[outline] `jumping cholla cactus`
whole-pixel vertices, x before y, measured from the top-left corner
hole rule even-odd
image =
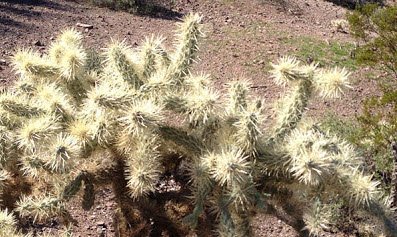
[[[290,88],[276,110],[277,118],[272,129],[265,130],[263,124],[270,124],[263,117],[263,101],[249,99],[249,82],[242,80],[229,83],[227,96],[221,96],[212,86],[208,75],[191,75],[190,68],[196,57],[199,39],[203,37],[201,19],[198,14],[188,14],[179,25],[174,50],[171,54],[162,47],[162,38],[148,37],[138,49],[132,49],[123,42],[112,41],[101,56],[83,49],[80,34],[74,30],[65,30],[51,46],[47,55],[42,56],[30,50],[19,50],[13,58],[14,66],[20,77],[15,86],[0,95],[1,162],[0,183],[4,205],[13,210],[0,212],[0,235],[23,236],[17,230],[15,216],[32,217],[34,221],[43,221],[54,216],[60,216],[67,224],[70,217],[64,204],[82,190],[82,208],[89,209],[95,201],[95,188],[106,185],[112,185],[119,207],[118,231],[128,231],[127,224],[133,228],[144,222],[146,227],[140,226],[140,234],[161,235],[160,225],[164,222],[171,236],[186,236],[195,232],[199,235],[213,235],[215,229],[218,236],[251,236],[250,223],[253,210],[260,208],[277,213],[281,207],[296,219],[295,227],[314,235],[333,224],[331,217],[336,210],[329,207],[341,200],[357,209],[361,208],[375,214],[384,222],[388,234],[395,234],[394,224],[388,217],[376,181],[364,173],[362,162],[350,145],[334,136],[320,130],[314,123],[300,122],[309,100],[316,91],[324,98],[338,98],[349,85],[345,69],[319,69],[316,64],[305,65],[291,57],[284,57],[273,65],[272,73],[276,83]],[[172,179],[176,185],[162,190],[168,179]],[[12,197],[6,194],[12,189],[19,192]],[[20,188],[26,183],[30,185],[30,192]]]

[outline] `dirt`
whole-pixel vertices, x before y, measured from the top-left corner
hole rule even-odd
[[[16,77],[12,70],[11,57],[17,48],[32,48],[44,53],[52,41],[63,29],[73,27],[83,33],[85,47],[98,49],[104,48],[111,39],[125,40],[129,45],[136,46],[147,36],[154,34],[161,34],[166,37],[166,45],[172,46],[172,36],[175,25],[183,15],[189,12],[198,12],[204,16],[206,38],[201,45],[200,60],[192,71],[210,73],[217,88],[222,90],[223,86],[231,80],[245,78],[252,82],[253,96],[259,96],[265,99],[270,106],[281,96],[284,89],[275,85],[269,77],[269,63],[284,55],[295,55],[299,50],[299,45],[285,44],[286,40],[307,36],[323,42],[355,42],[349,34],[335,31],[331,25],[331,20],[344,18],[348,9],[331,1],[317,0],[252,0],[248,1],[220,0],[175,0],[171,9],[165,12],[154,15],[135,15],[124,12],[101,8],[80,1],[50,0],[22,0],[8,1],[0,0],[0,81],[5,85],[10,84]],[[92,211],[83,211],[79,206],[79,199],[74,199],[69,205],[73,217],[78,221],[79,225],[74,227],[77,236],[114,236],[113,213],[116,205],[110,189],[97,190],[97,200]],[[360,68],[351,74],[354,88],[346,93],[341,100],[324,101],[316,98],[307,109],[309,114],[320,117],[328,111],[333,111],[338,115],[348,117],[353,116],[360,111],[363,98],[376,92],[375,83],[364,78],[369,68]],[[264,214],[258,214],[255,219],[253,228],[256,236],[298,236],[296,230],[274,217]],[[43,225],[40,230],[60,228],[58,224],[50,227]],[[84,24],[93,25],[89,28],[82,28]]]

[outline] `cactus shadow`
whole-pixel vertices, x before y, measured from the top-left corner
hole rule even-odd
[[[162,19],[165,20],[175,20],[173,21],[180,20],[183,16],[183,14],[179,12],[175,11],[172,10],[166,7],[158,5],[152,5],[148,4],[150,5],[142,5],[140,9],[136,12],[136,15],[149,17]]]
[[[26,24],[23,23],[18,21],[13,20],[13,19],[0,16],[0,32],[3,32],[7,30],[11,30],[8,28],[12,27],[16,27],[20,28],[22,27],[26,27]]]
[[[358,6],[363,5],[369,3],[376,3],[382,5],[384,5],[384,1],[382,0],[326,0],[326,1],[334,3],[336,5],[344,7],[348,9],[353,10],[357,8]]]
[[[15,5],[35,6],[44,6],[49,8],[53,8],[59,10],[67,10],[65,7],[58,3],[53,1],[45,0],[0,0],[0,2],[7,3]],[[0,6],[0,8],[4,7],[5,6]],[[26,11],[28,11],[27,9]],[[12,5],[11,6],[12,8]]]

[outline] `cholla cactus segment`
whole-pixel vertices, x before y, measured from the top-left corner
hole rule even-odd
[[[349,85],[348,77],[350,74],[345,68],[339,69],[341,68],[332,68],[334,69],[322,70],[315,76],[314,81],[314,85],[319,92],[320,90],[320,95],[326,98],[339,98],[342,94],[345,89],[351,88],[350,83]]]
[[[140,50],[140,62],[142,69],[143,78],[149,78],[155,73],[158,68],[164,62],[161,62],[163,53],[163,48],[161,47],[162,43],[165,39],[161,37],[155,37],[153,36],[149,38],[146,38]]]
[[[210,153],[206,155],[202,158],[205,166],[208,167],[210,173],[213,179],[218,182],[221,186],[237,184],[246,183],[249,178],[252,167],[250,162],[248,161],[248,157],[244,155],[244,153],[241,149],[233,148],[227,148],[215,153]]]
[[[275,127],[275,131],[274,140],[281,140],[297,126],[298,122],[300,122],[309,99],[312,93],[312,85],[311,81],[307,80],[301,80],[284,98],[277,112],[278,113]]]
[[[22,49],[15,54],[12,59],[14,68],[18,74],[19,74],[23,77],[27,77],[36,79],[37,78],[48,78],[52,79],[57,78],[59,71],[58,67],[57,67],[43,58],[38,55],[38,53],[28,50]]]
[[[76,30],[72,28],[70,29],[63,30],[59,37],[55,40],[63,45],[70,47],[80,47],[82,43],[81,41],[83,37],[81,33]]]
[[[17,116],[1,108],[0,109],[0,125],[12,130],[16,129],[22,126],[23,118]]]
[[[157,183],[160,177],[161,170],[157,152],[156,137],[146,137],[136,143],[135,149],[127,160],[126,163],[126,178],[128,182],[127,185],[129,189],[129,194],[134,198],[138,198],[142,196],[146,195],[154,191]]]
[[[229,99],[229,107],[231,108],[227,109],[233,113],[236,113],[242,110],[246,110],[248,105],[247,102],[247,96],[250,86],[251,86],[249,82],[244,80],[240,80],[242,81],[236,81],[229,83],[228,93]]]
[[[8,112],[20,117],[36,117],[40,115],[44,114],[44,111],[30,102],[29,98],[24,95],[20,95],[13,93],[4,93],[0,95],[0,104],[2,108]]]
[[[46,166],[50,168],[53,172],[58,173],[62,173],[72,168],[72,164],[76,162],[76,159],[80,158],[81,151],[81,147],[79,145],[77,140],[70,136],[62,134],[59,134],[54,142],[51,144],[49,149],[46,149],[42,155],[43,159],[46,163]]]
[[[132,89],[138,89],[143,83],[139,77],[137,73],[136,66],[131,60],[128,56],[130,51],[130,48],[126,46],[124,42],[114,42],[110,45],[109,45],[105,52],[105,63],[107,63],[109,67],[116,70],[116,72],[121,79],[129,83]]]
[[[322,204],[319,199],[315,199],[312,205],[311,206],[306,212],[303,217],[306,226],[305,227],[309,232],[311,236],[318,236],[325,230],[329,229],[331,216],[332,214],[329,208]]]
[[[119,85],[110,83],[101,83],[88,92],[87,96],[87,100],[94,104],[97,104],[98,106],[102,106],[106,108],[113,109],[119,109],[123,106],[131,106],[132,102],[133,102],[135,93],[128,89]],[[95,112],[95,107],[94,110]]]
[[[125,133],[136,136],[140,134],[144,134],[146,132],[150,132],[156,129],[159,125],[163,119],[162,112],[162,108],[151,100],[143,100],[141,101],[137,101],[132,104],[131,108],[125,110],[118,120],[123,128]]]
[[[277,64],[271,64],[272,68],[271,72],[276,84],[284,86],[285,85],[290,81],[299,80],[302,76],[302,74],[300,70],[300,64],[298,60],[294,57],[293,57],[287,56],[289,57],[282,57],[282,58],[278,60]]]
[[[9,132],[6,127],[0,126],[0,164],[5,164],[9,159],[10,161],[10,152],[12,148],[13,143],[15,140],[15,139],[12,133]]]
[[[43,170],[43,169],[45,166],[45,161],[44,161],[36,154],[30,154],[23,156],[20,160],[21,166],[21,170],[25,176],[26,175],[29,176],[33,178],[40,178],[40,175]]]
[[[106,146],[110,144],[114,141],[115,137],[115,125],[116,127],[114,115],[110,112],[102,111],[101,113],[97,113],[96,116],[95,120],[91,121],[90,124],[90,129],[88,134],[89,134],[91,139],[90,140],[102,146]]]
[[[211,76],[207,74],[204,74],[194,75],[191,74],[185,79],[186,89],[192,91],[198,90],[202,90],[203,88],[207,88],[211,86]]]
[[[235,210],[243,211],[247,211],[251,206],[252,208],[252,203],[254,203],[255,192],[257,192],[252,181],[247,180],[247,181],[248,182],[237,185],[237,184],[231,186],[227,188],[227,195],[230,200],[234,206]]]
[[[87,56],[85,52],[82,47],[82,35],[74,29],[69,29],[62,32],[61,34],[56,40],[50,47],[49,53],[49,57],[55,65],[56,64],[59,68],[60,74],[66,81],[70,81],[75,80],[77,75],[81,74],[82,69],[85,64]]]
[[[191,177],[191,182],[194,189],[195,191],[196,189],[197,194],[202,194],[207,192],[205,191],[210,189],[210,188],[213,184],[210,173],[209,167],[203,162],[199,159],[194,159],[194,161],[185,165],[185,166],[188,171],[190,179]]]
[[[56,64],[62,63],[61,62],[66,46],[65,45],[58,43],[53,43],[52,45],[51,43],[49,50],[48,55],[49,53],[49,58]]]
[[[314,76],[318,71],[318,63],[312,62],[314,63],[302,65],[299,67],[300,73],[302,77],[302,79],[305,79],[312,80]]]
[[[16,137],[18,146],[24,150],[29,151],[34,151],[39,143],[44,141],[49,138],[61,129],[61,127],[58,122],[57,119],[52,116],[42,116],[44,117],[33,118],[30,122],[23,125],[19,130]]]
[[[186,100],[186,113],[189,118],[189,122],[194,123],[201,123],[205,124],[208,120],[216,111],[217,107],[217,103],[219,96],[216,92],[208,89],[195,90],[192,94],[190,94],[185,96]]]
[[[307,185],[318,185],[324,181],[324,179],[330,176],[332,172],[332,168],[331,162],[328,155],[325,151],[318,150],[312,151],[303,150],[299,156],[292,158],[289,170],[293,175],[295,177],[301,182]]]
[[[355,170],[352,175],[349,175],[349,180],[347,181],[349,184],[349,194],[351,195],[351,199],[353,200],[355,204],[360,205],[368,205],[376,200],[380,191],[378,187],[380,183],[381,182],[375,181],[373,181],[373,177],[370,175],[366,175],[361,172],[362,171]]]
[[[165,72],[166,73],[164,68],[161,68],[153,74],[149,79],[148,77],[148,81],[140,87],[139,91],[144,98],[149,97],[156,97],[162,95],[166,95],[171,85],[171,80],[170,82],[169,78],[164,77]]]
[[[68,94],[64,93],[64,91],[54,83],[44,83],[37,86],[36,93],[37,102],[36,103],[39,108],[43,108],[47,113],[52,114],[56,116],[62,117],[64,120],[68,120],[72,119],[74,111],[77,109],[73,105],[72,100]]]
[[[179,113],[185,114],[188,118],[189,123],[194,126],[201,124],[206,124],[211,117],[217,112],[217,102],[219,97],[217,93],[211,90],[207,89],[197,89],[197,90],[189,92],[182,96],[168,96],[165,100],[165,108],[173,111]]]
[[[83,119],[78,119],[70,122],[67,131],[71,136],[75,138],[81,147],[84,148],[91,144],[90,127],[89,122]]]
[[[77,77],[81,72],[82,71],[85,64],[86,58],[87,57],[85,52],[84,52],[82,48],[76,47],[67,47],[69,48],[65,48],[64,54],[63,54],[59,64],[61,76],[68,81],[76,80],[80,80],[82,78],[77,78]]]
[[[333,168],[331,156],[326,150],[322,149],[321,144],[320,136],[316,133],[311,130],[302,132],[298,130],[293,132],[288,138],[288,142],[286,147],[289,154],[291,158],[288,170],[294,175],[298,180],[307,185],[319,185],[325,179],[331,175]]]
[[[6,209],[4,210],[0,210],[0,234],[4,234],[8,232],[7,231],[12,232],[16,231],[16,221],[12,213]],[[1,236],[5,236],[7,235],[3,235]]]
[[[325,179],[329,179],[333,175],[339,172],[344,172],[349,169],[352,173],[354,169],[362,166],[362,159],[357,156],[350,145],[334,136],[331,136],[323,132],[317,130],[316,126],[305,128],[300,128],[293,131],[286,140],[286,150],[290,158],[289,166],[288,170],[299,180],[308,185],[317,185],[323,183]]]
[[[57,198],[50,196],[43,195],[43,196],[34,197],[28,196],[24,196],[17,202],[16,206],[17,206],[16,210],[22,217],[32,216],[34,221],[38,221],[45,220],[50,217],[58,215],[63,215],[65,209],[62,202]]]
[[[10,176],[9,172],[8,172],[4,170],[0,170],[0,198],[3,191],[3,189],[7,184],[7,180],[11,179],[10,178]],[[1,225],[1,219],[0,221],[0,227]],[[1,202],[1,198],[0,200]]]
[[[330,136],[328,142],[323,144],[332,150],[337,147],[337,149],[335,153],[333,153],[332,159],[336,166],[342,167],[346,167],[352,169],[356,167],[363,167],[363,161],[362,157],[358,156],[357,152],[352,145],[343,140],[340,139],[335,136]]]
[[[204,36],[202,32],[202,27],[201,23],[202,17],[197,14],[190,13],[184,17],[182,23],[180,23],[176,37],[177,39],[175,52],[171,56],[171,63],[168,69],[167,73],[167,77],[170,77],[174,84],[179,86],[183,83],[181,78],[188,74],[189,67],[193,61],[196,57],[196,53],[198,50],[198,41]]]
[[[4,186],[4,182],[10,177],[8,172],[4,170],[0,170],[0,187]]]
[[[234,135],[235,140],[237,145],[249,154],[255,154],[261,132],[259,127],[262,121],[261,110],[253,106],[249,106],[248,110],[242,109],[240,113],[237,114],[237,121],[233,123],[233,127],[234,127],[236,131]]]

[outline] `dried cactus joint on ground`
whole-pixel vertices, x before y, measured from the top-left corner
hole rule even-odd
[[[154,205],[179,205],[182,214],[174,216],[165,211],[156,214],[158,218],[168,223],[176,234],[184,236],[207,222],[221,236],[249,236],[252,210],[282,202],[280,206],[296,207],[295,217],[305,222],[306,230],[313,235],[333,224],[329,206],[341,199],[358,209],[363,208],[384,219],[386,233],[392,233],[395,224],[390,220],[376,181],[364,173],[361,161],[350,145],[334,136],[319,130],[316,125],[301,122],[308,101],[316,93],[325,98],[338,98],[349,85],[347,70],[338,68],[321,69],[315,64],[305,65],[291,57],[281,58],[273,67],[272,73],[276,84],[290,88],[277,109],[277,118],[272,129],[264,130],[263,101],[249,98],[250,82],[239,80],[229,83],[227,96],[221,96],[212,86],[208,75],[191,75],[190,68],[197,56],[199,40],[203,37],[201,16],[189,13],[178,26],[174,50],[170,53],[162,45],[163,39],[158,37],[147,38],[138,49],[132,49],[123,42],[111,41],[102,55],[87,52],[82,46],[82,36],[75,30],[65,30],[50,47],[48,54],[41,57],[38,53],[22,48],[13,57],[14,67],[20,78],[14,86],[0,95],[1,160],[0,188],[5,191],[11,182],[30,182],[30,192],[19,192],[13,211],[2,210],[0,217],[0,235],[25,236],[17,230],[15,215],[41,221],[53,216],[61,216],[67,225],[69,218],[65,203],[83,189],[83,208],[88,209],[94,204],[94,189],[109,183],[113,185],[121,215],[142,219],[149,218]],[[168,202],[155,202],[160,197],[158,185],[168,172],[182,184],[179,197],[168,195]],[[180,121],[177,125],[170,116]],[[211,212],[206,211],[211,203]]]

